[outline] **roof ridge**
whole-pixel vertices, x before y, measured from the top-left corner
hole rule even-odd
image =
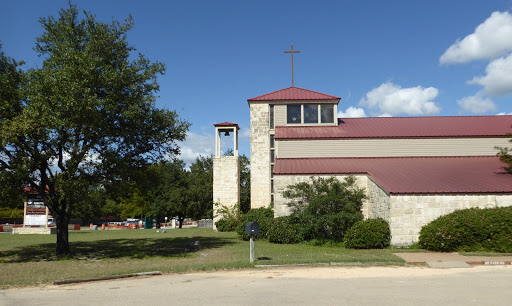
[[[289,87],[273,91],[269,93],[264,94],[248,99],[248,101],[251,100],[253,100],[264,97],[265,96],[267,96],[278,92],[281,91],[292,88],[294,87],[292,86]]]
[[[386,117],[338,117],[338,119],[342,119],[344,120],[348,119],[352,120],[359,119],[399,119],[420,118],[471,118],[492,117],[512,117],[512,115],[464,115],[460,116],[456,115],[449,115],[447,116],[408,116]]]
[[[316,157],[300,158],[296,157],[294,158],[276,158],[276,160],[318,160],[322,159],[327,160],[338,160],[342,159],[347,160],[359,160],[382,159],[439,159],[443,158],[444,159],[448,158],[452,159],[469,158],[467,159],[478,158],[498,158],[495,155],[491,156],[480,155],[482,156],[401,156],[367,157]]]
[[[272,92],[261,95],[248,99],[246,101],[250,101],[273,100],[270,98],[266,98],[273,95],[278,95],[279,93],[295,89],[300,91],[307,92],[307,93],[321,96],[325,98],[325,100],[340,100],[341,98],[331,95],[312,90],[294,86],[290,86],[292,87],[289,87],[273,91]],[[303,99],[299,98],[297,99],[287,99],[280,98],[275,100],[309,100],[307,99]],[[312,99],[315,100],[324,100],[319,98],[318,98],[316,99]]]

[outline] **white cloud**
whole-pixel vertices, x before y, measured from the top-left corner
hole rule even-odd
[[[475,113],[484,113],[490,111],[495,110],[495,105],[492,100],[484,96],[480,92],[475,95],[466,97],[459,100],[457,102],[463,111]]]
[[[201,155],[207,157],[214,153],[215,147],[215,137],[214,133],[208,134],[198,134],[191,131],[187,132],[186,140],[177,144],[180,146],[180,154],[178,157],[188,164],[192,163]]]
[[[420,86],[408,88],[403,88],[391,82],[386,82],[368,92],[365,97],[361,99],[359,104],[380,112],[391,116],[400,114],[417,115],[431,115],[441,112],[439,107],[435,102],[431,101],[436,98],[439,91],[433,87],[424,88]]]
[[[512,50],[512,15],[507,12],[493,12],[490,17],[477,27],[474,32],[461,40],[457,40],[454,44],[450,46],[440,58],[440,64],[457,63],[463,63],[480,59],[490,59],[504,55]]]
[[[241,128],[239,131],[239,141],[241,141],[246,140],[250,142],[250,129],[248,128]]]
[[[379,117],[393,117],[391,114],[385,113],[378,116]]]
[[[341,111],[338,112],[338,117],[341,118],[352,118],[363,117],[367,117],[363,108],[358,108],[350,106],[345,112]]]
[[[512,115],[512,112],[509,113],[501,112],[496,115]]]
[[[470,84],[478,84],[483,86],[486,93],[490,95],[499,96],[508,94],[512,92],[512,53],[506,57],[502,57],[494,60],[487,65],[486,70],[486,75],[481,77],[475,77],[471,80],[467,82]],[[510,39],[512,42],[512,35]]]

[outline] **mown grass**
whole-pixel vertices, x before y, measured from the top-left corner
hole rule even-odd
[[[48,284],[57,280],[80,279],[152,271],[160,271],[164,273],[174,273],[194,271],[250,268],[256,265],[296,264],[307,264],[337,262],[351,262],[374,263],[393,265],[402,265],[404,260],[392,255],[393,249],[378,250],[350,250],[338,245],[315,246],[306,244],[288,245],[271,244],[266,241],[255,241],[255,264],[249,263],[249,242],[239,240],[235,233],[214,232],[209,229],[190,229],[169,230],[165,233],[158,233],[154,230],[138,230],[84,231],[70,232],[69,239],[72,256],[58,259],[55,255],[55,235],[14,235],[4,234],[0,235],[0,288],[4,288]],[[189,241],[200,241],[201,249],[195,252],[188,249]]]

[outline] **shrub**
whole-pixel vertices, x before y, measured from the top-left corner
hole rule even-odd
[[[380,217],[376,219],[369,219],[362,221],[360,221],[353,225],[346,233],[344,241],[347,248],[362,249],[381,249],[389,246],[391,237],[389,223]]]
[[[245,235],[245,227],[248,222],[257,222],[260,227],[260,234],[254,236],[259,239],[267,239],[267,232],[274,218],[274,214],[272,208],[268,207],[269,208],[265,208],[261,207],[263,208],[252,209],[247,213],[241,216],[241,220],[239,224],[236,229],[237,233],[244,240],[249,240],[251,235]]]
[[[216,227],[218,231],[225,232],[236,231],[241,221],[240,207],[238,203],[232,207],[228,207],[222,204],[216,203],[218,207],[218,213],[223,217],[215,223]]]
[[[423,248],[434,251],[450,252],[455,251],[473,251],[478,250],[502,252],[512,252],[512,207],[481,209],[475,208],[456,211],[450,214],[442,216],[422,227],[419,237],[419,245]]]
[[[289,200],[288,205],[292,210],[293,214],[297,215],[304,228],[306,240],[314,239],[342,241],[346,231],[354,224],[363,219],[363,215],[361,211],[362,202],[366,197],[363,189],[358,188],[355,183],[356,181],[353,176],[347,176],[343,182],[334,177],[326,178],[317,178],[311,177],[311,182],[304,182],[291,185],[283,192],[283,196]]]
[[[268,238],[269,242],[283,244],[291,244],[298,243],[304,241],[304,232],[303,227],[296,216],[292,215],[293,216],[279,217],[274,219],[270,225],[268,232]]]
[[[216,222],[215,223],[216,229],[221,232],[228,232],[233,231],[237,228],[233,229],[230,225],[229,222],[225,219],[221,219]]]

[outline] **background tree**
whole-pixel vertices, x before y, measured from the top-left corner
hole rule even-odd
[[[10,171],[22,176],[33,187],[37,189],[57,223],[57,255],[69,254],[68,225],[74,204],[82,198],[87,186],[101,180],[118,179],[131,170],[180,151],[175,142],[184,140],[189,124],[179,119],[176,112],[155,108],[155,94],[159,88],[156,78],[165,71],[164,65],[158,62],[152,63],[142,55],[133,56],[135,49],[127,43],[127,33],[133,25],[131,16],[122,24],[116,21],[105,23],[96,20],[94,15],[85,12],[81,19],[76,6],[70,4],[68,8],[60,10],[58,17],[40,18],[44,33],[37,39],[35,51],[43,58],[43,67],[29,72],[27,99],[22,96],[8,100],[8,105],[2,107],[1,148],[2,171]]]
[[[497,154],[500,158],[501,161],[506,164],[505,168],[508,172],[512,172],[512,154],[511,156],[512,149],[511,149],[507,147],[496,147],[497,150],[498,148],[498,152]],[[512,139],[508,141],[512,143]]]
[[[250,159],[244,154],[239,156],[240,166],[240,209],[242,213],[247,213],[251,209],[250,182]]]
[[[181,229],[184,218],[191,215],[189,204],[187,197],[188,183],[187,177],[189,173],[186,171],[184,162],[178,159],[171,160],[154,165],[149,169],[152,173],[154,177],[153,181],[156,187],[151,193],[151,203],[150,214],[157,219],[157,227],[164,216],[176,216],[179,222],[179,226]]]
[[[26,82],[26,74],[19,68],[24,62],[18,62],[4,54],[0,43],[0,132],[4,129],[8,122],[21,112],[24,101],[24,96],[22,90]],[[22,192],[24,182],[23,175],[25,171],[16,172],[13,168],[21,167],[21,165],[12,165],[13,167],[9,167],[9,160],[8,151],[1,149],[8,145],[4,137],[0,137],[0,208],[5,208],[6,210],[23,208],[23,196]]]
[[[95,185],[89,186],[84,186],[85,192],[84,191],[85,196],[77,201],[73,206],[72,215],[73,218],[79,218],[85,221],[90,221],[90,220],[102,217],[102,207],[105,206],[106,201],[106,197],[105,190],[99,186]]]
[[[188,175],[188,196],[189,206],[188,210],[190,214],[188,216],[196,219],[213,218],[213,160],[212,156],[208,157],[200,156],[196,158],[195,162],[190,165],[190,172]]]

